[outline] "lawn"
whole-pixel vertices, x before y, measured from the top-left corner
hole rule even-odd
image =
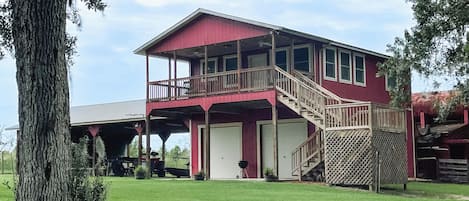
[[[381,200],[390,201],[411,200],[415,201],[432,200],[456,200],[457,197],[449,197],[448,194],[455,194],[460,196],[468,196],[469,192],[469,185],[464,185],[444,184],[410,183],[408,187],[408,191],[404,193],[401,186],[387,186],[384,194],[377,194],[361,190],[346,188],[330,187],[319,184],[279,182],[275,183],[235,181],[212,181],[172,180],[150,179],[152,180],[136,180],[132,178],[121,178],[109,177],[104,180],[109,184],[108,201],[151,201],[155,200],[176,201],[196,201],[200,200],[209,201],[301,201],[319,200],[324,201],[332,200],[363,201],[370,201]],[[0,188],[0,200],[12,200],[12,194],[2,185]],[[0,181],[10,178],[0,176]]]

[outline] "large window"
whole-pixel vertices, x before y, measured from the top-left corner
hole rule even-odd
[[[351,63],[351,53],[348,51],[340,50],[339,53],[339,62],[340,70],[339,68],[340,74],[340,82],[349,83],[351,83],[352,78]]]
[[[289,52],[285,49],[286,50],[280,50],[276,51],[275,59],[276,61],[276,65],[286,71],[288,70],[288,53],[286,52]]]
[[[397,83],[397,81],[395,77],[393,76],[386,75],[385,78],[386,86],[386,90],[390,91],[392,89],[396,87]]]
[[[297,70],[306,72],[310,72],[310,56],[309,47],[301,47],[299,48],[294,48],[294,60],[293,58],[294,64],[294,69]]]
[[[208,67],[207,72],[208,74],[213,73],[215,73],[217,70],[217,58],[209,58],[208,61]],[[205,65],[205,61],[206,60],[202,59],[200,61],[200,73],[201,75],[204,74]]]
[[[335,81],[337,80],[336,73],[336,49],[332,48],[326,48],[324,51],[324,79],[329,80]]]
[[[237,62],[238,60],[236,55],[229,55],[231,56],[226,56],[222,57],[224,58],[224,70],[226,71],[237,70]]]
[[[355,84],[361,86],[366,86],[366,73],[365,60],[365,56],[363,55],[354,53],[354,69],[355,67],[354,82]]]

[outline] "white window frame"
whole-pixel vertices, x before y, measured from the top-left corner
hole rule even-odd
[[[277,52],[286,51],[286,67],[287,67],[286,69],[287,73],[290,68],[291,68],[290,63],[290,53],[291,49],[290,51],[291,48],[287,47],[284,47],[280,48],[276,48],[276,54]],[[269,56],[273,55],[270,53],[273,51],[269,51]],[[277,65],[276,62],[275,65]]]
[[[385,78],[385,90],[387,91],[391,91],[388,84],[388,76],[386,73]],[[396,83],[397,85],[397,81],[396,79]]]
[[[235,54],[231,55],[227,55],[223,56],[223,72],[235,72],[238,70],[234,70],[228,71],[226,69],[226,60],[228,59],[237,58],[237,55]],[[224,79],[224,87],[233,87],[237,86],[238,83],[237,82],[235,83],[228,83],[228,79],[227,74],[225,74]],[[237,69],[239,65],[237,63],[237,67],[236,65]],[[238,60],[236,61],[238,62]]]
[[[367,80],[366,77],[367,76],[366,71],[366,58],[364,54],[357,53],[353,53],[353,70],[354,74],[353,81],[354,79],[354,84],[358,86],[366,87]],[[357,73],[356,64],[356,57],[362,57],[363,59],[363,74],[364,74],[363,78],[363,83],[359,82],[357,82],[356,78]]]
[[[324,80],[335,81],[337,81],[337,75],[338,77],[337,68],[337,49],[333,47],[325,47],[323,51],[323,74]],[[329,50],[333,50],[334,52],[334,73],[335,77],[331,77],[327,76],[326,69],[327,69],[326,56],[326,51]]]
[[[218,71],[218,58],[216,57],[210,57],[212,58],[208,58],[207,62],[214,61],[215,63],[215,72],[212,73],[217,73]],[[200,75],[204,75],[203,71],[204,72],[203,64],[205,61],[205,59],[201,59],[199,65],[200,71]],[[206,73],[209,74],[213,74],[211,73]]]
[[[309,64],[308,62],[309,70],[307,73],[314,73],[312,66],[313,61],[314,63],[312,55],[314,55],[314,51],[311,46],[311,44],[304,44],[302,45],[294,46],[292,52],[293,50],[292,66],[294,70],[296,70],[295,66],[294,57],[294,51],[295,49],[299,49],[307,47],[308,49],[308,56]],[[303,72],[305,71],[301,71],[299,72]]]
[[[223,56],[223,72],[227,72],[226,67],[226,60],[228,59],[237,58],[237,55],[235,54],[231,55],[227,55]],[[239,65],[237,63],[237,69]],[[238,60],[237,61],[238,63]]]
[[[353,81],[352,74],[353,69],[352,66],[352,52],[348,50],[339,49],[338,54],[337,56],[339,57],[338,61],[339,73],[339,82],[341,83],[352,84],[352,79]],[[342,62],[341,55],[343,53],[348,54],[349,56],[349,76],[350,80],[343,79],[342,76]]]

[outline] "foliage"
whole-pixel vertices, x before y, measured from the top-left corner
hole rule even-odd
[[[100,170],[104,167],[105,160],[106,156],[105,146],[103,141],[101,137],[99,136],[97,136],[95,140],[96,140],[96,167],[94,167],[98,170],[98,174],[101,174]]]
[[[148,172],[148,168],[147,168],[143,166],[138,166],[135,170],[135,176],[137,179],[142,178],[149,178]]]
[[[264,176],[274,176],[275,175],[273,169],[271,168],[265,168],[264,172]]]
[[[72,144],[72,162],[71,179],[69,184],[71,191],[71,196],[73,201],[104,201],[106,198],[106,187],[102,178],[100,177],[89,178],[90,173],[88,167],[89,167],[87,146],[88,142],[88,137],[84,136],[86,137],[81,138],[79,144]]]
[[[391,92],[394,105],[401,105],[409,102],[409,93],[402,93],[404,88],[408,87],[410,76],[404,76],[409,74],[410,70],[414,70],[428,78],[431,76],[447,76],[456,81],[456,88],[467,91],[469,87],[468,79],[469,71],[469,45],[468,41],[469,37],[469,2],[464,0],[408,0],[412,5],[414,16],[416,23],[410,30],[406,30],[403,38],[396,38],[393,45],[388,45],[388,50],[392,55],[392,57],[380,65],[380,75],[388,74],[398,79]],[[463,99],[467,100],[467,93],[462,93]],[[440,85],[436,81],[435,86]]]

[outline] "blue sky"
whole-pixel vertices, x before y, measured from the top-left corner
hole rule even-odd
[[[71,71],[70,93],[72,105],[84,105],[138,99],[143,99],[145,95],[145,60],[143,56],[134,55],[132,51],[200,7],[241,17],[278,25],[328,38],[383,53],[386,49],[386,44],[392,43],[394,37],[401,36],[404,30],[413,24],[411,7],[403,0],[331,0],[327,1],[317,0],[281,0],[271,1],[261,0],[257,1],[247,0],[230,1],[210,0],[122,0],[117,1],[109,1],[109,6],[104,13],[96,13],[89,11],[82,7],[81,11],[83,26],[80,30],[73,26],[68,26],[69,31],[78,35],[78,53]],[[0,62],[0,125],[10,126],[17,123],[17,92],[15,76],[16,71],[14,61],[10,56]],[[151,80],[167,79],[167,63],[153,59],[151,63]],[[413,92],[432,90],[431,81],[427,81],[414,75],[413,80]],[[178,70],[179,76],[187,75],[187,71]]]

